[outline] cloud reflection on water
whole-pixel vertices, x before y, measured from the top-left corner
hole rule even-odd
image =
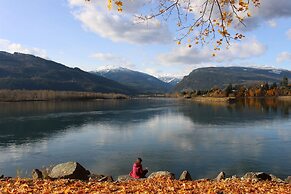
[[[83,106],[60,110],[52,109],[47,113],[39,114],[36,119],[30,119],[36,115],[32,110],[28,115],[15,113],[0,119],[1,124],[0,135],[0,165],[5,173],[13,175],[18,164],[24,169],[28,169],[70,160],[77,160],[93,171],[108,173],[115,175],[127,173],[130,169],[131,163],[137,156],[143,157],[146,165],[152,170],[168,169],[178,173],[183,170],[187,169],[191,172],[193,177],[197,178],[206,176],[211,177],[221,170],[234,174],[238,174],[251,170],[257,170],[268,171],[283,176],[291,170],[287,163],[291,158],[291,141],[291,119],[281,114],[282,110],[286,109],[285,105],[266,109],[261,107],[251,106],[214,106],[175,101],[154,101],[139,101],[115,103],[114,105],[97,105],[91,104]],[[54,111],[59,113],[54,115]]]

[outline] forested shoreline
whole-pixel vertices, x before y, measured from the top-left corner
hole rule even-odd
[[[264,83],[259,84],[250,86],[229,84],[228,86],[224,88],[214,87],[212,89],[208,90],[187,90],[183,91],[179,94],[178,95],[185,97],[183,98],[188,98],[207,97],[211,99],[212,98],[237,98],[235,99],[244,98],[254,98],[260,97],[258,98],[272,97],[291,96],[291,84],[288,83],[288,79],[286,76],[282,81],[279,86],[277,83],[270,84],[266,82]]]

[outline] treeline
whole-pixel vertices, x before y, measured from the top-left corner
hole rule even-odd
[[[181,94],[186,98],[190,98],[198,96],[213,97],[234,97],[238,98],[247,97],[268,97],[287,96],[291,96],[291,84],[288,83],[288,78],[284,77],[280,84],[274,83],[270,84],[266,82],[256,85],[249,86],[239,85],[234,85],[230,84],[226,87],[224,89],[216,88],[216,87],[209,90],[203,91],[199,90],[195,91],[183,91]]]
[[[39,90],[0,90],[0,102],[7,102],[28,101],[54,101],[75,100],[84,100],[105,99],[126,99],[129,97],[127,96],[122,94],[108,93],[101,93],[85,92],[63,91],[40,90]]]

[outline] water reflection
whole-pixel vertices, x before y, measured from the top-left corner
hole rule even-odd
[[[193,103],[186,107],[182,107],[178,110],[187,117],[191,118],[194,123],[201,123],[208,124],[223,125],[231,123],[236,123],[240,125],[245,123],[250,124],[253,122],[264,120],[271,120],[286,117],[288,120],[289,116],[289,110],[291,110],[291,101],[284,101],[278,100],[274,98],[266,99],[252,99],[242,100],[234,104],[217,104]]]
[[[172,170],[177,174],[183,170],[188,169],[194,178],[209,177],[215,176],[218,171],[223,170],[230,174],[240,174],[244,172],[254,170],[269,171],[283,177],[289,175],[291,170],[288,162],[291,158],[291,122],[287,113],[291,107],[289,102],[276,101],[272,100],[267,102],[261,100],[245,101],[229,106],[206,105],[187,101],[167,100],[143,100],[117,101],[50,103],[5,104],[3,110],[1,105],[0,116],[0,170],[10,175],[14,175],[17,168],[30,169],[44,165],[71,160],[77,160],[93,171],[107,173],[115,175],[128,173],[132,161],[137,156],[143,157],[146,165],[153,171],[164,169]]]
[[[110,125],[117,125],[122,129],[123,127],[136,122],[142,122],[166,110],[173,105],[173,101],[165,101],[165,104],[161,106],[155,101],[150,104],[138,100],[130,101],[123,101],[109,100],[107,101],[85,102],[41,102],[19,103],[5,103],[1,105],[0,116],[1,114],[0,125],[0,146],[5,146],[10,143],[21,144],[48,138],[58,133],[63,133],[68,129],[81,127],[83,125],[91,122],[100,123],[110,123]]]

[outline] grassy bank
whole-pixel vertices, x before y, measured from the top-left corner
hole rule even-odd
[[[277,97],[279,99],[277,100],[286,101],[291,101],[291,96],[281,96]]]
[[[267,97],[238,97],[240,98],[232,97],[216,97],[198,96],[189,98],[187,98],[193,101],[198,102],[204,104],[215,104],[220,105],[218,104],[225,105],[231,104],[236,102],[240,102],[240,103],[245,101],[248,102],[254,102],[252,101],[258,102],[261,100],[262,102],[262,100],[268,103],[268,102],[272,102],[273,103],[277,101],[278,102],[287,103],[291,102],[291,96],[285,96]]]
[[[262,181],[242,180],[238,178],[229,179],[218,181],[205,180],[187,181],[181,181],[162,178],[158,178],[156,179],[135,180],[124,182],[108,182],[88,181],[66,180],[42,180],[20,179],[16,179],[0,180],[0,193],[62,193],[66,194],[71,193],[176,193],[182,193],[221,194],[234,193],[232,194],[241,193],[260,193],[264,194],[269,193],[291,194],[291,185],[286,183],[280,183],[269,181]]]
[[[105,99],[125,99],[130,98],[127,96],[122,94],[108,93],[103,93],[85,92],[63,91],[38,90],[0,90],[0,102],[9,102],[30,101],[55,101],[76,100],[84,100]]]

